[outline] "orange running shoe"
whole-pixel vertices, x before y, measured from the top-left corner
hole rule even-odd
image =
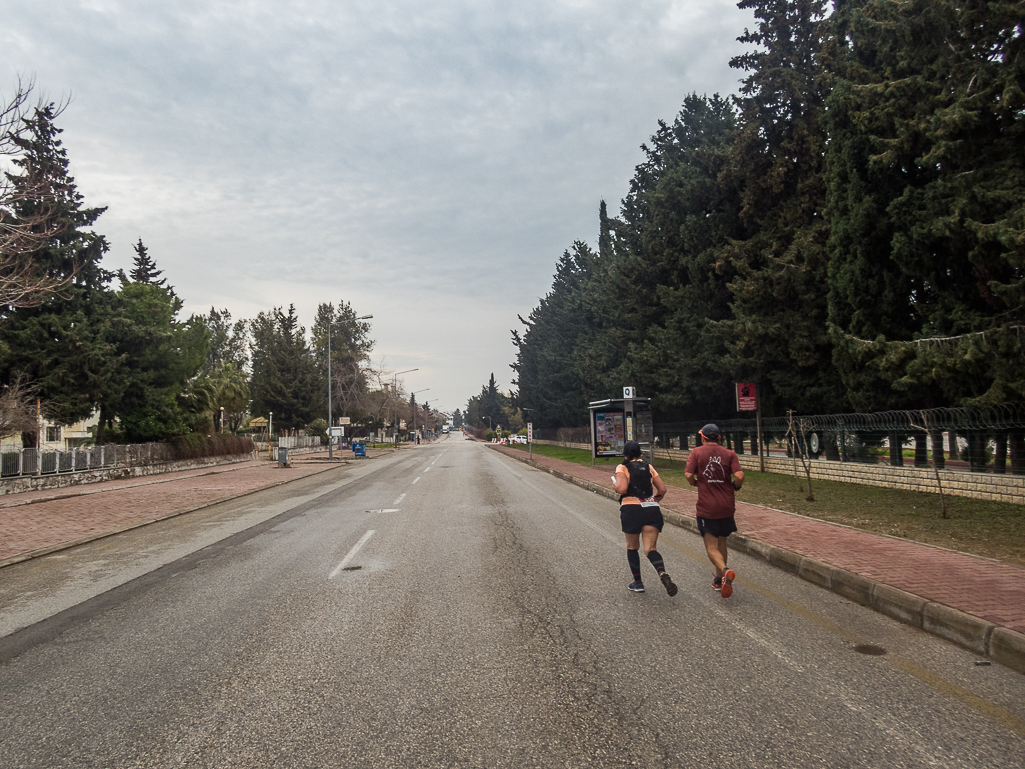
[[[721,594],[723,598],[731,597],[733,590],[732,584],[736,577],[735,571],[727,568],[723,573],[722,580]]]

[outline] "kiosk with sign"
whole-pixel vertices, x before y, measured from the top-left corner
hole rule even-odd
[[[623,456],[625,441],[636,440],[641,444],[643,450],[649,450],[653,439],[653,426],[650,399],[636,397],[635,388],[624,386],[622,399],[610,399],[589,403],[592,461],[598,456]]]

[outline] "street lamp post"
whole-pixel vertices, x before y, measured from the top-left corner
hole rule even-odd
[[[416,432],[416,408],[412,409],[413,425],[413,429],[414,435]],[[422,390],[411,393],[411,399],[418,393],[430,390],[430,388],[423,388]]]
[[[334,321],[329,321],[327,325],[328,344],[327,349],[327,367],[328,389],[328,432],[329,460],[333,458],[333,439],[332,430],[333,426],[332,407],[332,364],[331,341],[331,326],[339,324]],[[372,314],[355,318],[356,321],[369,319],[373,318]]]
[[[392,393],[393,397],[393,441],[397,446],[398,440],[397,402],[397,376],[400,374],[408,373],[419,370],[415,368],[410,370],[400,371],[393,375],[393,389]]]

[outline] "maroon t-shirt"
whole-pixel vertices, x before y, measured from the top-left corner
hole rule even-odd
[[[735,496],[731,475],[742,470],[737,454],[731,450],[715,444],[705,444],[692,450],[688,456],[685,473],[695,474],[698,484],[698,499],[696,507],[697,516],[710,519],[719,519],[731,517],[735,514]]]

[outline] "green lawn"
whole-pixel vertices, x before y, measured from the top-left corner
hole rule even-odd
[[[813,480],[814,501],[808,502],[807,479],[784,475],[746,471],[744,488],[738,495],[739,500],[874,532],[883,533],[995,559],[1025,567],[1025,506],[946,495],[947,519],[942,519],[939,495],[855,484]],[[535,444],[533,453],[585,465],[591,465],[590,452]],[[654,464],[667,484],[687,489],[683,463],[661,459]],[[621,461],[617,458],[599,458],[597,464],[615,465]],[[526,446],[514,446],[525,451]]]

